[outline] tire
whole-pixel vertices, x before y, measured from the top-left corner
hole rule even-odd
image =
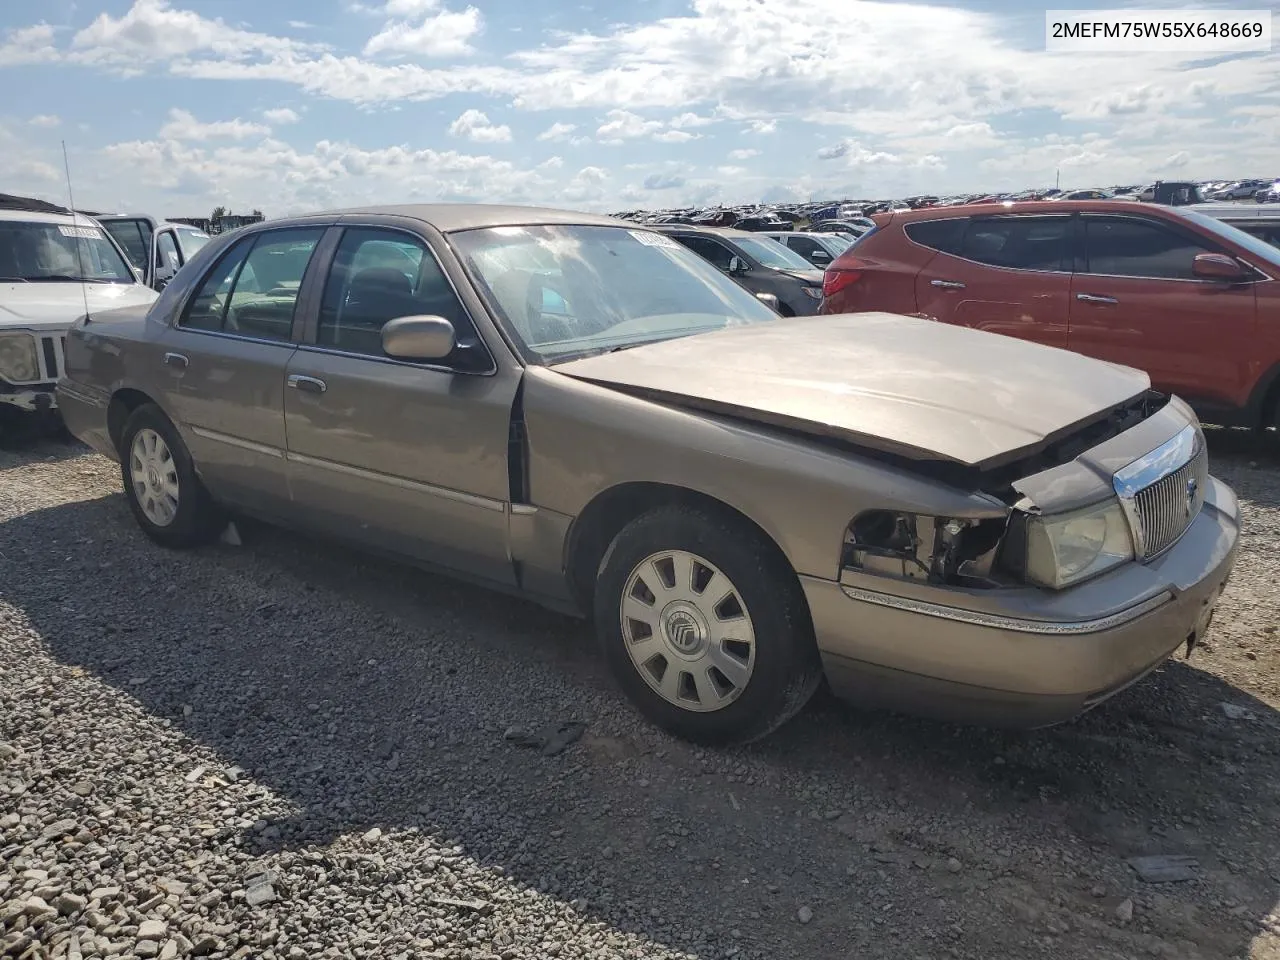
[[[638,709],[656,725],[678,737],[703,745],[746,743],[765,737],[795,715],[810,699],[821,682],[822,669],[807,608],[794,573],[767,539],[738,519],[696,507],[670,506],[655,509],[631,521],[614,539],[602,559],[595,590],[594,617],[603,652],[617,681]],[[676,569],[689,572],[687,589],[673,582]]]
[[[189,453],[176,428],[158,406],[148,403],[137,408],[127,419],[122,430],[119,447],[122,481],[129,506],[142,531],[156,543],[169,548],[191,548],[206,544],[217,538],[227,521],[196,473]],[[171,496],[157,495],[171,492]]]

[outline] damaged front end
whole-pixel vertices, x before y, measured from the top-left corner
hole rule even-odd
[[[1208,477],[1203,434],[1187,406],[1152,393],[1111,413],[1029,458],[963,479],[965,487],[992,506],[991,516],[947,517],[880,509],[865,510],[850,522],[843,538],[841,573],[980,591],[1031,586],[1057,591],[1082,583],[1126,563],[1148,560],[1174,543],[1198,512]]]

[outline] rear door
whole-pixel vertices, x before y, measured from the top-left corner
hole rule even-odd
[[[1191,269],[1195,256],[1209,252],[1227,252],[1210,239],[1183,227],[1145,216],[1085,214],[1081,218],[1080,260],[1073,278],[1069,342],[1074,351],[1148,371],[1155,388],[1213,405],[1244,406],[1252,383],[1251,349],[1256,327],[1255,283],[1227,283],[1197,278]]]
[[[286,365],[295,350],[294,318],[301,286],[325,227],[306,227],[254,232],[231,245],[201,279],[177,320],[160,338],[168,381],[165,406],[178,423],[203,479],[219,497],[251,509],[275,512],[287,510],[290,500],[285,459],[284,386]]]
[[[344,226],[324,283],[320,308],[288,366],[284,400],[290,482],[297,510],[313,525],[357,541],[501,583],[515,584],[507,537],[510,485],[507,462],[512,408],[520,380],[520,371],[498,368],[431,247],[419,235],[389,226]],[[445,362],[406,362],[383,353],[380,330],[389,320],[412,315],[441,315],[452,322],[463,347]]]
[[[1070,244],[1071,214],[1017,215],[911,222],[903,227],[912,242],[937,251],[915,277],[916,300],[919,311],[940,321],[1065,348],[1068,344],[1071,274]]]

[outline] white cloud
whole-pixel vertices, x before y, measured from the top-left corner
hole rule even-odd
[[[664,125],[659,121],[647,120],[629,111],[619,109],[608,111],[606,122],[599,126],[596,132],[597,139],[602,143],[614,145],[619,144],[626,140],[639,138],[661,130]]]
[[[567,139],[577,128],[576,124],[556,122],[539,134],[536,139],[540,141],[562,141]]]
[[[686,184],[686,178],[678,174],[668,174],[654,173],[645,178],[642,185],[644,189],[653,191],[666,190],[682,187]]]
[[[59,116],[50,114],[39,114],[30,118],[28,123],[33,126],[45,128],[53,128],[58,127],[61,123],[61,119]]]
[[[299,122],[300,118],[299,114],[287,107],[264,110],[262,115],[269,123],[277,125],[287,125]]]
[[[0,67],[13,66],[50,61],[58,58],[59,53],[53,44],[56,30],[50,25],[41,23],[28,27],[10,30],[0,45]]]
[[[382,54],[402,54],[432,57],[462,56],[475,52],[471,42],[483,30],[483,19],[479,10],[472,5],[461,11],[438,10],[438,0],[389,0],[384,11],[391,17],[408,18],[388,20],[380,31],[368,40],[364,47],[366,57]]]
[[[201,141],[221,138],[239,140],[270,134],[271,128],[267,125],[242,120],[238,118],[226,121],[200,122],[190,112],[177,108],[169,110],[169,120],[159,131],[160,136],[167,139],[181,141]]]
[[[671,119],[667,124],[674,129],[680,129],[704,126],[716,123],[717,119],[713,117],[705,117],[692,112],[684,112]]]
[[[492,125],[486,114],[476,109],[467,109],[449,126],[449,131],[452,135],[466,138],[476,142],[505,142],[511,140],[511,131],[508,125]]]
[[[219,18],[209,19],[191,11],[173,9],[167,0],[137,0],[120,19],[104,12],[71,39],[72,59],[79,62],[113,64],[134,71],[139,62],[169,60],[200,54],[211,54],[222,60],[241,62],[258,55],[273,57],[292,57],[322,50],[321,46],[230,27]]]
[[[699,139],[702,135],[690,133],[684,130],[674,129],[655,134],[652,138],[656,141],[666,143],[683,143],[695,139]]]
[[[747,132],[755,134],[771,134],[776,132],[777,123],[776,119],[762,120],[752,120],[748,123]]]
[[[750,148],[730,150],[729,157],[736,160],[744,160],[752,158],[760,154],[760,150]]]

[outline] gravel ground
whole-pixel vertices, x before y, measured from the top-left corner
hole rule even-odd
[[[135,528],[120,494],[115,466],[79,447],[51,444],[0,456],[0,957],[439,958],[1027,958],[1280,958],[1280,655],[1280,457],[1247,435],[1214,435],[1215,470],[1237,489],[1248,511],[1243,555],[1209,644],[1074,724],[1035,734],[998,733],[861,713],[823,699],[768,741],[738,751],[701,751],[670,739],[642,723],[611,685],[584,626],[529,605],[268,528],[243,527],[244,545],[173,554],[152,546]],[[556,757],[514,745],[504,732],[570,720],[586,722],[585,736]],[[1126,859],[1151,854],[1193,856],[1191,880],[1144,883]]]

